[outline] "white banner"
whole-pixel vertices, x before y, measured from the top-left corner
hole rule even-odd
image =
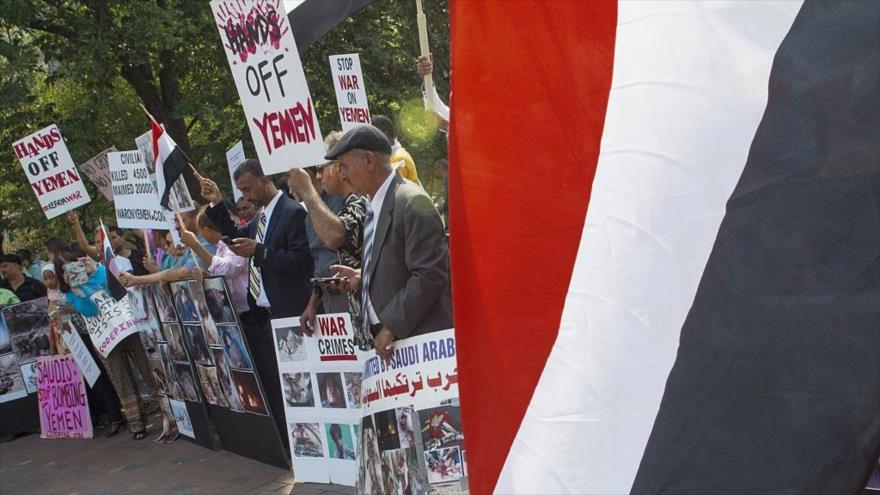
[[[347,313],[317,316],[317,329],[312,336],[304,335],[298,317],[272,320],[272,324],[287,423],[290,439],[292,463],[297,480],[307,482],[331,483],[354,486],[357,474],[356,453],[356,441],[360,416],[361,366],[353,339],[354,328]]]
[[[118,301],[104,290],[101,290],[92,295],[92,299],[98,307],[98,312],[96,316],[84,318],[90,337],[95,348],[105,359],[119,342],[130,335],[136,333],[140,330],[131,313],[128,294]]]
[[[90,387],[93,387],[100,374],[100,369],[89,351],[86,347],[86,345],[79,333],[74,330],[62,333],[62,338],[65,344],[68,348],[81,373]]]
[[[334,55],[329,56],[332,77],[334,85],[342,131],[345,132],[360,124],[369,124],[371,121],[359,56],[356,52],[352,54]]]
[[[80,169],[92,182],[101,192],[106,199],[111,202],[113,201],[111,177],[107,157],[108,153],[117,151],[116,146],[112,146],[80,165]]]
[[[143,155],[139,150],[108,153],[108,160],[112,181],[112,187],[117,224],[120,228],[143,229],[168,229],[168,220],[159,203],[152,179],[144,161]]]
[[[373,350],[364,354],[362,393],[362,417],[358,457],[359,468],[358,493],[467,493],[467,464],[459,402],[455,333],[451,329],[396,341],[390,363],[384,363]]]
[[[323,163],[325,155],[321,130],[285,9],[281,2],[265,2],[261,0],[212,0],[211,6],[239,95],[256,150],[264,172],[268,174],[284,172],[293,167],[300,168]]]
[[[242,192],[235,186],[234,172],[237,167],[246,160],[242,141],[238,141],[235,145],[226,152],[226,157],[234,198],[236,202],[242,197]]]
[[[53,124],[14,143],[13,148],[22,166],[46,216],[50,219],[88,203],[91,199],[69,153],[57,126]]]

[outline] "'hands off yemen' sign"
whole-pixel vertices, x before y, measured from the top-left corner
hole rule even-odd
[[[76,168],[57,126],[53,124],[14,143],[13,148],[22,166],[46,216],[50,219],[88,203],[91,199]]]
[[[238,91],[259,159],[266,174],[286,171],[291,167],[306,167],[324,162],[323,138],[288,19],[282,2],[270,2],[263,0],[212,0],[211,6]]]

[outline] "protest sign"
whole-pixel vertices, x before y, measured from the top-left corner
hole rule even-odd
[[[234,198],[236,202],[242,197],[242,193],[235,185],[234,173],[236,168],[245,161],[246,157],[245,156],[242,142],[238,141],[235,145],[226,152],[226,157],[231,181]]]
[[[333,55],[329,57],[331,70],[336,96],[342,131],[345,132],[359,124],[369,124],[371,120],[360,62],[358,53],[353,54]]]
[[[259,159],[265,173],[269,174],[287,171],[292,167],[305,167],[323,163],[324,149],[321,130],[283,2],[265,2],[261,0],[212,0],[211,6]]]
[[[69,153],[57,126],[53,124],[14,143],[13,148],[22,166],[46,216],[50,219],[88,203],[91,199]]]
[[[80,165],[80,169],[92,182],[101,192],[108,201],[113,201],[111,177],[107,157],[108,153],[117,151],[114,145]]]
[[[108,154],[108,160],[112,181],[112,187],[117,224],[120,228],[143,229],[168,229],[168,220],[165,213],[159,204],[154,185],[144,161],[143,154],[138,150],[131,151],[113,152]]]
[[[91,354],[87,348],[85,343],[77,331],[71,331],[62,333],[62,338],[65,344],[68,348],[82,375],[85,379],[89,387],[93,387],[97,379],[100,375],[100,369]]]
[[[96,316],[84,318],[90,337],[95,348],[105,359],[118,343],[130,335],[138,332],[140,328],[136,323],[130,310],[128,293],[119,302],[103,289],[92,295],[92,299],[99,309]]]
[[[173,419],[180,433],[191,438],[196,439],[192,423],[187,410],[185,402],[173,399],[169,399],[168,401],[172,413]]]
[[[48,302],[46,298],[40,298],[2,307],[2,324],[0,324],[0,403],[24,397],[33,389],[33,383],[28,384],[28,379],[32,380],[32,364],[41,356],[51,355],[51,345],[50,341],[51,323],[48,313]]]
[[[362,415],[358,462],[359,466],[358,487],[360,493],[402,493],[467,492],[467,467],[459,402],[455,338],[451,329],[396,341],[389,365],[372,351],[363,353]]]
[[[37,366],[38,399],[41,430],[41,438],[92,438],[93,434],[85,386],[76,363],[70,354],[39,358]]]
[[[353,338],[354,329],[348,313],[317,315],[317,329],[312,336],[304,335],[298,317],[272,320],[272,325],[288,429],[290,437],[292,462],[298,479],[302,481],[340,484],[354,487],[357,476],[357,465],[355,459],[355,440],[360,419],[361,367]]]

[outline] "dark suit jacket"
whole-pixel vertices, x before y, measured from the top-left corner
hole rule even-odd
[[[391,330],[399,339],[453,327],[449,280],[449,257],[442,220],[429,196],[420,188],[395,174],[377,219],[376,229],[369,266],[370,276],[369,280],[370,298],[380,322]]]
[[[263,244],[258,244],[253,258],[254,264],[261,269],[261,275],[273,318],[291,317],[300,315],[307,304],[312,290],[310,279],[314,274],[313,261],[309,248],[305,225],[306,213],[304,208],[286,195],[282,193],[268,222]],[[224,203],[220,202],[215,206],[207,209],[206,214],[220,230],[222,234],[233,238],[240,237],[256,238],[259,215],[244,227],[237,227],[229,216],[229,211]],[[256,304],[248,293],[248,303],[252,310]]]

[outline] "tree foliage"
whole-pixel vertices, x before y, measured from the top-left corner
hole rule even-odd
[[[0,231],[6,233],[7,249],[41,246],[47,237],[68,233],[63,218],[47,222],[11,148],[13,142],[52,123],[57,123],[74,160],[80,164],[113,144],[120,150],[134,149],[134,139],[150,127],[139,105],[143,104],[159,120],[193,160],[203,175],[211,176],[230,191],[224,151],[241,139],[249,156],[256,156],[208,1],[165,0],[0,0],[0,219]],[[301,55],[323,133],[340,128],[328,57],[340,53],[360,53],[371,113],[388,115],[397,119],[401,141],[412,153],[429,192],[440,187],[431,165],[435,159],[445,156],[445,138],[433,131],[430,120],[421,111],[420,81],[414,70],[418,47],[414,0],[379,0],[347,19]],[[435,64],[435,82],[441,95],[448,94],[448,12],[446,0],[424,1]],[[78,211],[89,227],[100,219],[113,220],[113,206],[88,182],[92,202]]]

